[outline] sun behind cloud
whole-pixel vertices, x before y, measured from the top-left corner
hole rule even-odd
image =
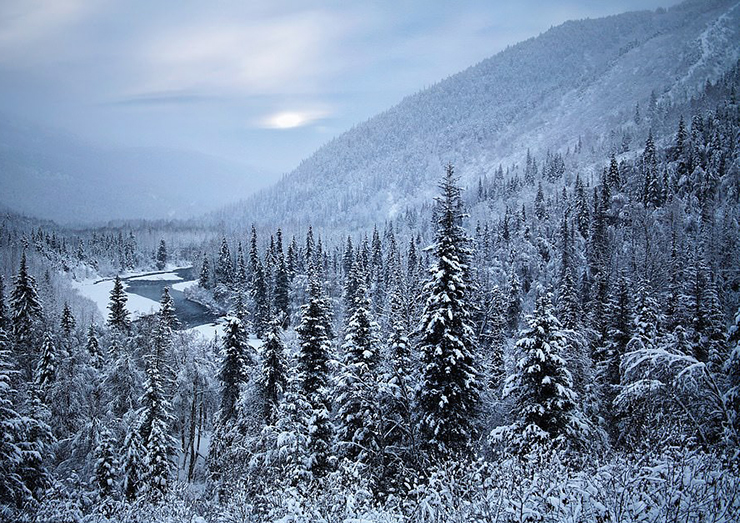
[[[315,121],[323,118],[328,115],[327,111],[310,110],[304,111],[282,111],[265,116],[260,122],[260,126],[264,128],[275,129],[288,129],[300,127],[308,125]]]

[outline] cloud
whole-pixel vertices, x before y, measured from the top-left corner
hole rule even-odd
[[[328,116],[329,112],[325,110],[306,110],[302,111],[283,111],[268,115],[262,118],[258,123],[259,127],[270,129],[290,129],[305,126]]]
[[[16,55],[26,58],[32,51],[36,51],[35,44],[46,39],[54,38],[58,34],[91,12],[96,2],[80,0],[30,0],[14,2],[11,0],[6,2],[0,2],[0,47],[7,60]]]
[[[352,23],[339,13],[324,11],[308,11],[270,17],[254,21],[226,22],[222,20],[206,22],[183,29],[179,28],[163,36],[151,39],[140,50],[141,60],[145,65],[144,78],[138,87],[141,92],[154,92],[204,90],[213,92],[246,95],[318,91],[325,75],[331,68],[332,49],[338,47],[337,43]]]

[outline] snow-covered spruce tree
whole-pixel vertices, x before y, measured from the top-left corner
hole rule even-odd
[[[513,264],[511,265],[508,286],[508,302],[506,312],[507,329],[509,334],[517,333],[516,332],[519,326],[520,319],[522,308],[520,290],[520,282]]]
[[[275,270],[273,295],[275,314],[282,315],[283,327],[286,328],[290,323],[290,277],[283,252],[282,239],[282,232],[279,228],[276,235],[277,240],[276,245],[277,262]]]
[[[22,409],[21,428],[16,442],[21,451],[21,462],[18,470],[26,488],[26,498],[22,501],[27,502],[32,498],[42,500],[46,490],[51,485],[52,477],[47,468],[47,464],[53,455],[53,447],[55,440],[50,427],[47,422],[51,416],[48,408],[37,395],[32,393],[31,398]]]
[[[621,276],[612,290],[606,309],[606,313],[608,320],[607,336],[603,341],[602,353],[600,357],[601,363],[597,370],[599,375],[599,382],[602,389],[602,407],[609,431],[613,437],[617,438],[616,429],[617,425],[615,421],[616,413],[613,407],[613,401],[619,392],[620,380],[620,364],[632,334],[633,326],[630,293],[626,278]]]
[[[151,426],[151,430],[145,446],[144,475],[144,480],[148,495],[154,499],[159,499],[166,493],[173,478],[175,466],[171,459],[175,448],[175,441],[169,433],[169,429],[167,419],[161,418],[154,418]]]
[[[362,261],[362,257],[358,256],[345,278],[344,283],[343,295],[344,303],[344,314],[348,319],[353,315],[357,303],[358,293],[361,286],[364,286],[367,279],[367,274]]]
[[[216,263],[215,274],[216,283],[230,286],[234,280],[234,269],[229,247],[226,237],[223,237],[222,240],[218,258]]]
[[[329,304],[324,296],[317,270],[311,265],[309,280],[309,302],[302,306],[301,322],[297,329],[300,346],[298,358],[298,365],[300,389],[311,409],[307,422],[308,440],[307,444],[308,462],[306,468],[315,476],[323,476],[330,467],[330,450],[333,432],[329,417],[330,409],[330,401],[327,395],[328,377],[328,361],[331,348],[330,336],[331,337]]]
[[[234,432],[240,422],[238,407],[240,397],[249,379],[248,368],[251,364],[246,339],[246,334],[243,323],[237,318],[230,318],[226,330],[221,351],[222,355],[222,361],[217,377],[221,385],[220,392],[220,408],[218,412],[208,458],[208,466],[211,480],[218,483],[226,473],[234,472],[228,470],[230,461],[233,457],[233,448],[234,438],[238,435]]]
[[[726,439],[735,445],[734,459],[740,458],[740,446],[737,445],[740,443],[740,308],[738,308],[734,320],[734,324],[730,327],[728,339],[729,355],[724,369],[727,379],[727,392],[725,393],[724,400],[728,410],[729,415],[729,419],[725,428],[726,435]]]
[[[261,369],[260,378],[260,386],[262,391],[265,424],[274,424],[277,419],[279,404],[287,383],[287,375],[285,350],[281,330],[284,319],[280,316],[271,321],[266,336],[266,341],[261,345],[260,356]]]
[[[254,313],[253,317],[255,334],[261,338],[264,334],[268,326],[271,316],[271,309],[265,269],[259,257],[255,261],[251,293],[254,304]]]
[[[629,343],[628,350],[637,350],[638,348],[635,344],[639,343],[644,348],[652,348],[657,344],[662,325],[662,317],[659,305],[657,301],[653,296],[650,282],[646,280],[641,280],[638,286],[636,310],[633,322],[633,335]]]
[[[168,259],[166,244],[163,238],[160,242],[156,255],[156,268],[159,270],[163,270],[166,266]]]
[[[721,372],[723,366],[728,356],[726,340],[727,338],[725,318],[719,299],[715,278],[710,277],[702,295],[702,305],[701,309],[704,317],[702,324],[702,332],[699,333],[700,337],[699,342],[706,347],[707,359],[710,370],[714,372]]]
[[[129,312],[126,308],[127,296],[120,276],[116,276],[113,288],[110,293],[110,302],[108,306],[109,311],[108,320],[108,325],[113,329],[123,333],[128,331],[130,327],[130,323]]]
[[[442,194],[437,200],[437,226],[434,251],[437,260],[430,270],[431,280],[425,286],[426,301],[419,328],[417,346],[422,362],[422,380],[418,395],[418,402],[421,444],[435,457],[443,458],[470,448],[475,432],[474,428],[481,386],[474,360],[475,346],[469,302],[468,239],[461,222],[464,216],[462,210],[461,189],[457,186],[452,165],[448,165],[440,187]]]
[[[204,289],[211,289],[211,280],[210,267],[208,257],[206,253],[204,253],[203,256],[200,274],[199,275],[199,281],[198,285]]]
[[[538,298],[534,314],[528,319],[529,327],[523,330],[516,345],[519,355],[514,373],[508,377],[503,392],[503,396],[513,398],[513,404],[511,414],[514,419],[512,424],[494,429],[491,435],[492,442],[503,441],[508,448],[520,454],[525,454],[531,451],[546,451],[550,449],[577,448],[584,446],[590,433],[590,426],[576,406],[576,397],[570,372],[562,355],[566,350],[566,342],[559,320],[553,315],[549,295]]]
[[[1,274],[0,276],[0,329],[7,330],[9,327],[8,322],[9,324],[8,312],[6,307],[5,298],[5,289],[4,280]]]
[[[12,333],[15,349],[15,355],[23,378],[27,381],[31,380],[38,351],[37,343],[40,341],[39,328],[43,315],[43,307],[39,297],[35,280],[28,272],[26,256],[24,249],[18,273],[13,279],[14,287],[11,293],[10,300]]]
[[[142,474],[142,482],[147,494],[157,499],[167,490],[172,475],[173,465],[171,458],[175,448],[175,443],[169,432],[169,425],[172,420],[171,407],[165,396],[164,386],[160,371],[163,365],[154,354],[150,354],[146,362],[146,374],[145,391],[140,401],[142,405],[139,414],[140,423],[139,428],[145,451]]]
[[[110,497],[113,492],[115,486],[117,470],[117,463],[115,458],[114,443],[112,434],[108,429],[104,428],[99,434],[98,443],[94,453],[95,457],[95,462],[93,482],[98,499],[104,499]]]
[[[63,336],[64,336],[65,340],[68,340],[72,334],[76,326],[76,321],[67,302],[65,300],[64,304],[60,324]]]
[[[412,406],[414,391],[413,366],[406,322],[404,317],[405,303],[399,266],[397,266],[391,293],[391,306],[392,329],[388,342],[388,354],[380,376],[378,389],[380,418],[378,436],[382,454],[382,462],[377,473],[377,487],[380,492],[397,492],[404,488],[405,468],[415,459],[413,446],[412,421]]]
[[[248,367],[251,363],[246,345],[246,335],[242,322],[236,318],[231,318],[228,323],[224,337],[222,351],[223,357],[220,369],[217,377],[221,384],[219,423],[226,424],[234,418],[236,411],[235,407],[242,387],[249,380]]]
[[[14,506],[19,505],[28,492],[19,471],[23,458],[21,449],[18,444],[18,438],[22,433],[23,421],[19,413],[15,410],[16,392],[12,385],[16,373],[11,358],[8,339],[2,326],[0,326],[0,520],[8,516]]]
[[[168,328],[172,331],[180,327],[180,323],[177,317],[173,299],[170,293],[169,287],[164,287],[160,302],[160,308],[159,312],[160,320],[166,324]]]
[[[90,358],[90,361],[93,367],[97,369],[101,369],[103,365],[104,359],[98,338],[95,330],[95,326],[91,323],[88,329],[87,338],[86,349]]]
[[[378,399],[377,388],[379,356],[378,326],[372,318],[370,309],[371,305],[365,288],[362,284],[357,292],[357,296],[353,314],[348,320],[345,332],[345,342],[342,347],[344,354],[343,360],[336,378],[337,444],[341,455],[355,461],[369,464],[377,460],[379,452],[379,442]]]
[[[35,384],[39,391],[46,391],[54,381],[56,377],[58,362],[57,353],[57,349],[55,345],[54,338],[50,331],[44,334],[44,340],[42,346],[40,358],[36,368],[34,378]]]
[[[121,451],[121,471],[123,479],[121,487],[125,499],[130,502],[136,500],[139,491],[142,485],[142,475],[144,471],[144,464],[145,450],[142,444],[139,427],[129,427]]]

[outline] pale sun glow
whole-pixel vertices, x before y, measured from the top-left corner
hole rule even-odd
[[[326,113],[322,111],[283,111],[265,117],[261,123],[263,127],[275,129],[289,129],[307,125],[314,121],[326,116]]]

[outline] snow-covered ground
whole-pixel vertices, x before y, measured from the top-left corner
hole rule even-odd
[[[173,272],[168,272],[164,273],[149,274],[142,276],[127,278],[131,280],[144,281],[152,281],[175,280],[183,280],[183,278]]]
[[[223,323],[214,322],[212,323],[201,325],[187,329],[187,332],[196,333],[203,337],[207,339],[214,339],[215,337],[222,338],[225,331]]]
[[[105,280],[89,279],[80,282],[72,280],[71,284],[80,294],[94,302],[97,306],[102,316],[106,317],[108,313],[108,305],[110,301],[110,294],[114,285],[114,280]],[[139,317],[156,311],[160,307],[158,302],[138,295],[127,292],[128,300],[126,306],[130,313],[135,317]]]
[[[184,281],[173,284],[171,287],[174,290],[183,292],[187,289],[198,284],[198,280],[191,280],[189,281]]]

